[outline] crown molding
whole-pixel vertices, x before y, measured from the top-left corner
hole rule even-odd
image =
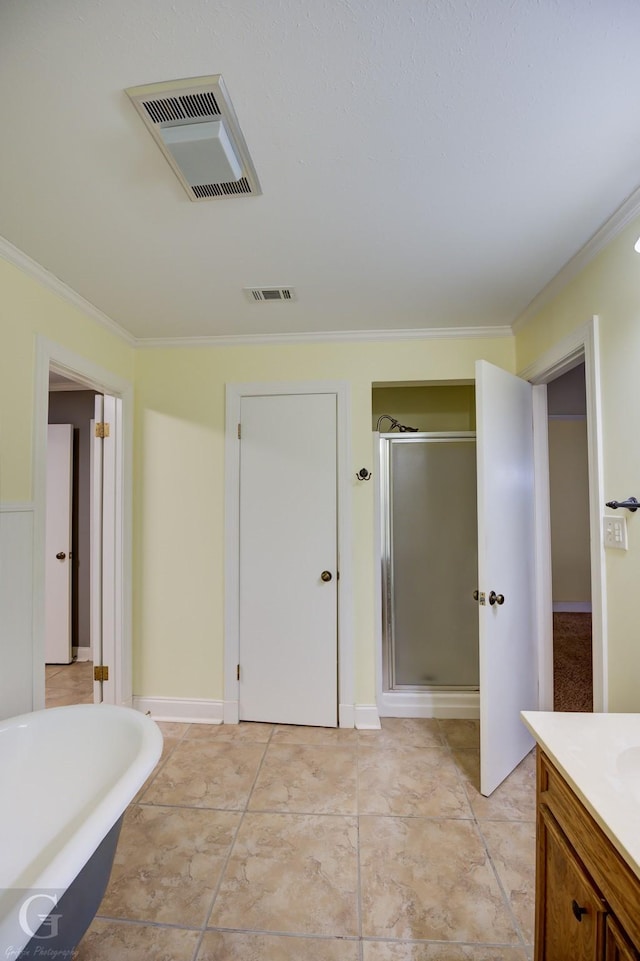
[[[10,263],[73,306],[131,347],[135,347],[136,339],[122,327],[53,274],[47,270],[18,248],[4,238],[0,236],[0,257]]]
[[[615,212],[593,235],[534,298],[514,321],[512,327],[514,334],[521,328],[568,285],[571,280],[575,277],[640,214],[640,186],[624,202]]]
[[[199,337],[165,338],[140,338],[135,341],[137,347],[146,349],[216,347],[258,346],[346,342],[368,342],[462,338],[466,339],[512,337],[512,328],[507,326],[481,327],[432,328],[418,329],[300,332],[268,334],[227,335]]]

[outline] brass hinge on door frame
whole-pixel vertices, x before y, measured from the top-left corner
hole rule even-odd
[[[241,437],[241,425],[242,424],[238,423],[237,428],[237,437],[240,441]]]
[[[109,670],[108,666],[102,665],[96,665],[94,668],[94,681],[100,682],[104,682],[109,680]]]
[[[107,422],[96,422],[95,427],[95,434],[96,438],[105,438],[110,436],[110,424]]]

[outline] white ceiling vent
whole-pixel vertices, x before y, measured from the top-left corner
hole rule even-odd
[[[257,195],[261,193],[260,185],[235,113],[221,76],[216,75],[128,88],[126,92],[192,201],[210,200],[224,197]]]
[[[282,288],[278,287],[262,287],[260,288],[243,288],[246,298],[251,302],[262,302],[293,301],[297,299],[293,288],[289,287]]]

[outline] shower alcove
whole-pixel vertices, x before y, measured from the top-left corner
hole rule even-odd
[[[474,385],[375,387],[372,392],[373,429],[378,456],[377,486],[380,556],[380,578],[379,711],[382,716],[479,717],[479,661],[478,610],[473,595],[478,586],[475,414]]]

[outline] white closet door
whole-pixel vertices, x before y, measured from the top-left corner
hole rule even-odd
[[[328,393],[244,397],[241,402],[240,490],[240,692],[239,719],[308,725],[337,726],[337,514],[336,395]]]

